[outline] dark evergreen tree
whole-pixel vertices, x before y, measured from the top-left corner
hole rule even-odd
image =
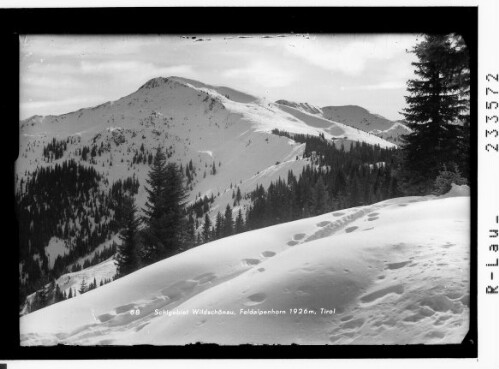
[[[115,261],[117,268],[117,272],[118,278],[126,275],[138,269],[139,262],[138,258],[137,241],[137,235],[140,222],[136,215],[137,210],[133,198],[128,197],[124,199],[122,212],[123,216],[122,229],[120,233],[120,238],[122,242],[121,246],[119,246]]]
[[[237,191],[235,197],[235,204],[238,205],[239,205],[242,198],[241,192],[239,187],[238,186]]]
[[[403,137],[403,160],[400,176],[404,190],[408,194],[422,194],[427,193],[433,188],[433,182],[444,165],[453,165],[462,155],[462,142],[466,140],[463,128],[469,129],[463,126],[463,116],[468,110],[468,102],[463,95],[463,90],[466,79],[456,78],[467,68],[465,64],[466,59],[461,57],[465,51],[455,48],[458,43],[456,37],[452,35],[426,35],[422,41],[414,47],[413,51],[419,60],[413,63],[418,78],[408,81],[407,86],[409,94],[406,98],[407,106],[402,113],[413,132]]]
[[[323,176],[320,176],[317,181],[315,185],[315,189],[314,193],[315,197],[315,214],[318,215],[323,214],[331,209],[330,204],[329,195],[323,180]]]
[[[44,286],[35,294],[35,302],[33,307],[32,305],[32,309],[34,310],[37,310],[47,306],[47,294]]]
[[[87,290],[87,285],[84,277],[81,282],[80,287],[78,291],[80,294],[84,294]]]
[[[144,232],[144,248],[143,259],[146,264],[154,262],[183,250],[183,233],[185,225],[185,192],[182,173],[179,168],[175,163],[170,163],[166,164],[166,159],[164,154],[160,148],[158,148],[147,180],[148,188],[146,188],[148,199],[144,211],[146,228]]]
[[[234,230],[234,223],[232,215],[232,210],[229,204],[227,204],[226,209],[224,214],[223,225],[223,237],[227,237],[233,234]]]
[[[218,239],[222,237],[223,237],[224,220],[222,214],[219,212],[218,212],[216,217],[215,226],[215,238]]]
[[[203,242],[206,243],[211,241],[211,220],[208,214],[206,212],[203,227]]]
[[[54,302],[59,302],[65,299],[62,292],[61,292],[60,288],[58,284],[55,284]]]
[[[187,222],[185,236],[185,247],[187,248],[191,248],[196,245],[196,222],[191,212],[189,215]]]
[[[235,232],[236,234],[244,232],[244,221],[241,209],[239,209],[238,212],[238,214],[235,221]]]

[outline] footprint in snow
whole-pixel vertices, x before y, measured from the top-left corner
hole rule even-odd
[[[359,318],[357,319],[348,321],[344,323],[340,326],[340,328],[348,330],[354,330],[359,328],[363,326],[364,322],[364,320],[363,318]]]
[[[336,213],[331,214],[335,217],[339,217],[344,215],[345,213],[338,212]]]
[[[149,324],[149,322],[145,322],[147,323],[144,323],[136,327],[135,330],[137,332],[139,331]]]
[[[317,227],[324,227],[332,223],[328,221],[323,221],[316,224]]]
[[[300,234],[296,234],[293,236],[293,240],[297,241],[302,239],[306,236],[305,233],[298,233]]]
[[[349,227],[345,229],[345,230],[346,233],[350,233],[356,230],[357,229],[359,228],[356,226],[352,226],[354,227]]]
[[[440,247],[445,248],[449,248],[455,246],[455,245],[454,243],[450,243],[448,242]]]
[[[271,251],[264,251],[263,253],[262,251],[262,256],[265,257],[272,257],[276,255],[276,253]]]
[[[210,282],[218,277],[213,273],[209,272],[210,273],[205,273],[197,276],[192,279],[200,284],[204,284]]]
[[[249,266],[258,265],[260,262],[261,261],[257,259],[253,259],[249,258],[247,259],[243,259],[242,261],[244,265]]]
[[[135,304],[125,304],[127,305],[120,306],[114,309],[115,313],[118,314],[124,313],[136,308]]]
[[[395,285],[378,290],[372,292],[361,297],[360,300],[363,303],[369,303],[382,298],[390,294],[396,294],[400,295],[404,292],[404,288],[403,285],[399,284]]]
[[[115,315],[109,314],[107,313],[105,314],[100,315],[96,318],[102,323],[106,322],[108,321],[115,317]]]
[[[445,333],[438,331],[431,331],[425,335],[425,337],[432,338],[436,338],[441,339],[445,337]]]
[[[290,246],[294,246],[298,244],[298,242],[296,241],[291,241],[287,242],[287,245]]]
[[[407,261],[392,263],[387,264],[386,269],[392,270],[399,269],[412,262],[409,260]]]
[[[257,305],[263,303],[266,299],[267,297],[265,293],[256,293],[247,297],[247,301],[244,304],[247,306],[252,306]]]
[[[374,221],[380,218],[376,217],[371,217],[366,220],[370,221]]]

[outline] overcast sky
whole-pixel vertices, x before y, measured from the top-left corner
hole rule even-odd
[[[118,99],[135,91],[149,79],[156,77],[181,76],[214,85],[222,85],[273,100],[284,99],[321,106],[334,105],[358,105],[392,120],[403,118],[399,114],[405,103],[406,81],[414,76],[411,64],[415,57],[406,51],[416,45],[417,35],[320,35],[276,37],[267,38],[260,35],[249,38],[240,38],[235,35],[219,36],[199,36],[194,39],[177,36],[22,36],[20,62],[20,111],[21,119],[34,115],[61,114]]]

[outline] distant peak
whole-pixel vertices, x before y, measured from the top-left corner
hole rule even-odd
[[[139,90],[146,89],[151,89],[161,87],[167,84],[178,84],[186,86],[190,85],[195,88],[204,87],[211,87],[203,83],[185,78],[176,76],[170,76],[168,77],[158,77],[151,79],[139,88]]]
[[[287,106],[298,109],[301,109],[309,113],[316,114],[320,114],[321,112],[320,108],[305,102],[306,103],[299,103],[287,100],[281,99],[282,100],[278,100],[274,103]]]
[[[340,110],[354,110],[361,111],[367,113],[369,113],[370,112],[366,109],[360,106],[356,105],[342,105],[340,106],[327,106],[323,107],[323,109]]]
[[[139,88],[139,90],[146,89],[150,89],[159,87],[165,84],[169,81],[169,78],[160,77],[156,77],[156,78],[151,79]]]

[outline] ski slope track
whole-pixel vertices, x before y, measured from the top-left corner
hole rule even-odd
[[[396,198],[371,205],[347,209],[249,232],[211,242],[159,262],[97,289],[26,315],[19,320],[22,346],[63,344],[70,345],[180,345],[199,342],[229,345],[246,344],[311,344],[315,345],[372,344],[441,344],[460,343],[467,333],[469,324],[469,287],[470,267],[469,219],[470,201],[467,186],[454,186],[449,194],[439,197],[432,196]],[[292,314],[293,309],[302,308],[317,314]],[[281,310],[282,314],[257,314]]]

